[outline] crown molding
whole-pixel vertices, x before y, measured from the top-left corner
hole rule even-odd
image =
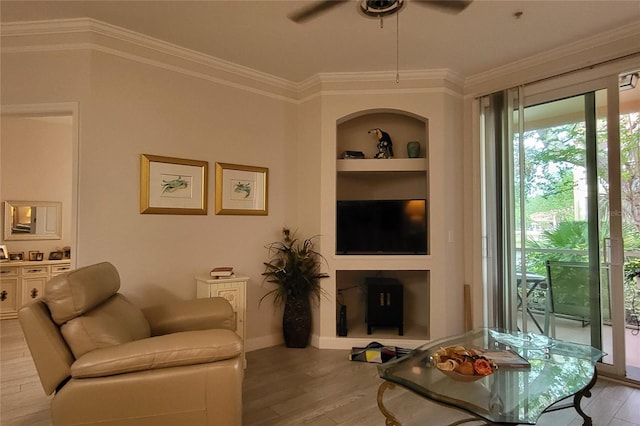
[[[298,88],[299,102],[303,103],[322,96],[345,95],[385,95],[392,94],[396,95],[430,93],[446,93],[452,96],[463,96],[464,79],[457,73],[448,69],[427,70],[391,71],[359,72],[325,73],[319,73],[299,83]]]
[[[247,89],[255,89],[271,91],[278,96],[294,97],[297,90],[296,84],[284,79],[227,61],[191,50],[139,33],[89,18],[72,19],[3,23],[0,27],[0,34],[5,41],[2,48],[3,52],[39,51],[60,49],[65,50],[93,48],[97,50],[114,54],[120,53],[130,59],[136,56],[146,59],[139,61],[148,63],[165,61],[174,64],[177,59],[179,65],[171,67],[176,71],[183,69],[192,75],[196,68],[199,74],[208,74],[220,82],[232,75],[236,88],[245,85]],[[39,39],[40,45],[16,46],[6,46],[6,37],[17,37],[81,35],[86,34],[93,36],[93,40],[88,43],[79,37],[74,40],[59,43]],[[243,84],[237,85],[239,79]]]
[[[596,34],[578,41],[560,46],[540,53],[469,77],[465,79],[464,88],[465,95],[469,96],[489,93],[493,91],[528,83],[537,80],[551,77],[578,69],[583,68],[638,52],[640,44],[640,26],[636,23],[631,23],[612,30]]]
[[[387,83],[392,82],[396,85],[408,82],[413,83],[423,81],[447,81],[456,86],[462,88],[464,84],[464,79],[461,75],[450,69],[435,69],[431,70],[385,71],[359,72],[349,72],[319,73],[297,84],[297,90],[302,93],[315,87],[329,84],[360,83],[368,82],[375,83]],[[400,78],[396,82],[396,77]]]
[[[316,80],[320,82],[327,83],[362,81],[386,81],[395,80],[398,73],[401,81],[432,80],[448,80],[458,84],[464,83],[464,79],[460,75],[449,69],[432,69],[430,70],[420,70],[394,71],[351,72],[333,73],[320,73],[300,83],[301,89],[308,80]]]
[[[1,23],[0,28],[3,53],[67,50],[93,50],[118,56],[240,89],[291,102],[298,103],[320,94],[369,90],[402,93],[410,91],[430,90],[440,87],[453,94],[478,95],[548,77],[633,53],[638,50],[640,43],[640,27],[635,23],[630,24],[534,55],[466,78],[451,69],[409,70],[399,72],[400,81],[396,82],[396,71],[320,73],[300,82],[294,82],[153,38],[149,36],[89,18]]]
[[[444,84],[454,91],[462,91],[464,78],[452,70],[445,69],[400,71],[400,84],[396,84],[396,72],[365,72],[319,73],[301,82],[294,82],[188,49],[136,32],[89,18],[1,23],[0,35],[3,39],[2,51],[6,53],[81,50],[92,50],[114,55],[222,84],[298,103],[314,91],[329,87],[336,91],[360,84],[372,84],[386,91],[396,89],[400,92],[413,88],[436,87]]]

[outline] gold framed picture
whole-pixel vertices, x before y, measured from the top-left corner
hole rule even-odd
[[[141,158],[140,185],[140,214],[170,214],[207,215],[207,196],[208,162],[202,161],[142,154]]]
[[[215,211],[217,215],[268,215],[268,168],[224,163],[216,163],[216,188]]]

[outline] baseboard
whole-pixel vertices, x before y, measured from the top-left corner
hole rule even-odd
[[[616,376],[608,375],[604,373],[598,372],[598,379],[600,379],[616,383],[635,388],[640,389],[640,381],[629,378],[624,378]]]
[[[281,334],[272,334],[274,335],[261,336],[256,338],[246,339],[244,343],[246,352],[249,352],[261,349],[279,345],[285,343]]]

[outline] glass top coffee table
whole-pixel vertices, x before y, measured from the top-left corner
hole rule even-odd
[[[591,418],[582,411],[580,404],[582,397],[591,397],[590,390],[595,384],[597,377],[595,365],[605,354],[601,351],[590,346],[556,340],[537,334],[510,333],[493,329],[479,329],[459,336],[438,340],[419,347],[406,356],[378,366],[379,376],[384,380],[378,391],[378,405],[386,420],[386,425],[400,425],[399,421],[383,405],[383,394],[386,389],[398,384],[428,399],[464,410],[476,416],[473,420],[483,419],[490,423],[515,424],[535,424],[542,413],[573,407],[584,420],[583,426],[592,426]],[[435,366],[433,356],[441,348],[454,346],[491,351],[511,350],[526,360],[525,365],[499,365],[491,375],[477,377],[452,377]],[[458,421],[454,425],[465,423]]]

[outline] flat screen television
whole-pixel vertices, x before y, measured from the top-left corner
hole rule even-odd
[[[427,254],[427,212],[426,199],[412,199],[410,200],[361,200],[337,201],[336,254],[343,255],[371,254],[388,255],[399,254],[404,255]]]

